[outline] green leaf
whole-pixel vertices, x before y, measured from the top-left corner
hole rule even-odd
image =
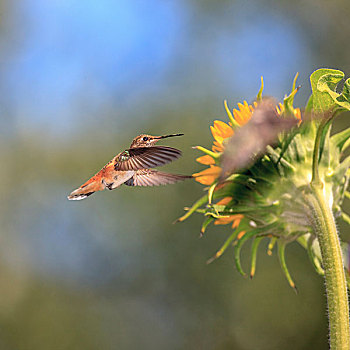
[[[350,110],[350,78],[345,81],[343,90],[341,94],[337,93],[336,89],[338,82],[344,78],[344,73],[342,72],[338,75],[327,74],[321,77],[318,83],[318,87],[319,91],[328,93],[332,98],[335,104],[341,108],[345,110]],[[341,74],[343,76],[340,78]]]
[[[350,110],[350,79],[347,79],[344,84],[344,88],[341,94],[336,91],[338,84],[344,77],[344,73],[339,70],[321,68],[311,74],[310,79],[312,91],[312,95],[307,104],[306,111],[310,112],[312,111],[318,113],[325,113],[333,109]]]

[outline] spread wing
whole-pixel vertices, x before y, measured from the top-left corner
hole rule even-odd
[[[184,180],[187,178],[191,178],[192,176],[173,174],[166,173],[155,170],[149,169],[143,169],[135,172],[135,174],[130,179],[125,182],[126,185],[131,186],[156,186],[176,183],[176,182]]]
[[[136,170],[148,168],[152,168],[164,165],[173,161],[181,156],[181,151],[177,149],[171,147],[163,146],[155,146],[153,147],[149,147],[131,148],[121,153],[114,158],[114,169],[117,170],[127,171],[128,170]]]

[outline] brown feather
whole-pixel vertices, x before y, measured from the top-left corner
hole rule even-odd
[[[133,186],[156,186],[169,184],[173,184],[179,181],[182,181],[188,178],[192,178],[192,176],[173,174],[162,172],[156,170],[148,169],[143,169],[141,170],[137,170],[133,176],[133,177],[126,181],[124,185]]]
[[[163,146],[156,146],[152,147],[148,147],[132,148],[125,151],[121,153],[114,158],[114,169],[118,171],[119,170],[125,171],[130,170],[138,170],[148,168],[152,168],[164,165],[173,161],[181,156],[181,151],[171,147]]]

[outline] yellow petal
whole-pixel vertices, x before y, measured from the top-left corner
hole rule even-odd
[[[296,108],[295,110],[294,108],[294,113],[296,118],[301,121],[301,113],[300,108]]]
[[[215,204],[219,205],[227,205],[232,199],[232,197],[226,197],[222,199],[217,203]]]
[[[233,134],[233,129],[227,124],[221,121],[217,120],[214,121],[214,126],[221,134],[221,135],[224,139],[232,136]]]
[[[246,232],[247,231],[241,231],[237,236],[237,238],[238,240],[242,238]]]
[[[208,155],[204,155],[204,156],[199,157],[195,160],[198,162],[205,165],[214,165],[215,163],[215,162],[214,158]]]
[[[210,129],[214,138],[217,142],[221,144],[223,141],[225,139],[233,135],[233,129],[227,124],[221,121],[217,120],[215,120],[213,126],[210,126]]]
[[[233,222],[232,228],[233,226],[233,228],[238,227],[238,226],[240,222],[243,217],[243,215],[239,214],[234,214],[236,215],[232,215],[225,217],[224,217],[217,219],[214,221],[214,225],[223,225],[228,224],[232,222]]]
[[[254,110],[254,107],[250,105],[245,101],[242,103],[244,104],[238,103],[238,110],[236,109],[233,110],[233,113],[234,117],[238,124],[243,125],[247,123],[251,117],[252,114]]]
[[[211,165],[210,168],[208,168],[198,173],[194,173],[193,176],[197,182],[198,182],[205,185],[211,185],[221,173],[221,169],[220,167]]]
[[[239,214],[237,214],[236,217],[237,218],[233,221],[232,228],[234,228],[238,227],[240,223],[243,218],[243,215]]]
[[[215,152],[220,153],[224,151],[224,148],[220,142],[219,144],[216,140],[215,142],[214,140],[212,148],[213,152]]]
[[[225,225],[230,223],[235,219],[231,216],[227,216],[227,217],[220,218],[215,220],[214,223],[214,225]]]

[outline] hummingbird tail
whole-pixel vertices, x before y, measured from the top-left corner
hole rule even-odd
[[[72,192],[70,194],[67,198],[70,200],[82,200],[96,192],[105,189],[100,180],[93,177],[80,187]]]

